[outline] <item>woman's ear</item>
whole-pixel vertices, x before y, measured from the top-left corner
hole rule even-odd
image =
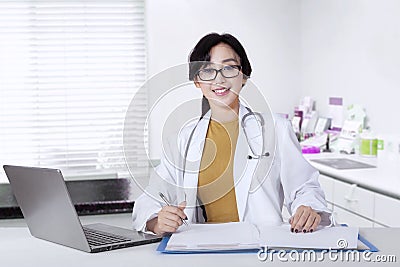
[[[200,88],[200,83],[196,81],[194,81],[195,86],[198,88]]]

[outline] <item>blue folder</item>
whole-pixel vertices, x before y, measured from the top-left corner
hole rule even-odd
[[[221,254],[222,253],[256,253],[262,248],[258,249],[243,249],[231,250],[233,249],[227,250],[189,250],[191,251],[185,250],[166,250],[166,247],[169,241],[170,237],[171,236],[167,236],[162,238],[162,240],[157,248],[157,251],[161,253],[172,254],[201,254],[206,253],[208,254],[213,253],[213,254],[217,253]],[[370,249],[357,249],[357,251],[363,252],[364,251],[377,252],[379,251],[377,247],[370,242],[364,237],[359,234],[358,236],[358,240],[360,241]],[[323,249],[315,249],[314,251],[318,252],[323,251]],[[307,249],[295,249],[296,250],[300,252],[305,250]],[[288,249],[287,252],[288,252],[294,249],[292,249]],[[278,253],[277,249],[274,253]],[[354,250],[356,249],[347,249],[350,250]]]

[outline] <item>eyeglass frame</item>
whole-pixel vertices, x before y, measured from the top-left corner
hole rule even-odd
[[[205,80],[200,77],[200,72],[205,69],[202,69],[198,70],[196,74],[197,77],[202,81],[211,81],[216,79],[218,75],[218,73],[222,73],[220,74],[225,78],[230,79],[228,78],[233,78],[238,77],[242,69],[242,66],[240,65],[228,65],[218,70],[214,68],[207,68],[215,71],[215,75],[214,78]],[[232,67],[237,69],[238,71],[238,72],[235,76],[227,77],[222,72],[225,67]]]

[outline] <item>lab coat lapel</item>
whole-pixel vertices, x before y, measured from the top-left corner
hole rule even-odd
[[[244,132],[241,124],[243,117],[248,111],[244,106],[240,105],[239,114],[239,133],[236,148],[234,162],[234,174],[235,190],[238,212],[240,222],[243,221],[244,216],[247,204],[248,196],[253,174],[257,166],[258,160],[248,160],[247,155],[252,154],[249,148],[248,142],[255,142],[254,148],[260,147],[255,143],[258,143],[260,138],[262,139],[262,136],[260,132],[257,128],[257,123],[249,123],[253,120],[248,117],[248,123],[246,123],[246,132],[248,136],[249,140],[248,141]]]
[[[206,136],[210,119],[210,111],[204,115],[197,125],[194,131],[192,139],[190,142],[187,155],[187,161],[185,171],[184,181],[183,182],[186,194],[187,207],[191,207],[191,212],[186,214],[191,221],[196,221],[196,219],[192,220],[193,217],[195,217],[197,201],[197,195],[198,177],[202,155]],[[186,145],[185,147],[182,149],[186,149]],[[184,150],[181,152],[184,153]]]

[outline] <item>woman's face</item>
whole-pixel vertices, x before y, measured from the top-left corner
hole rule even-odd
[[[241,90],[242,86],[246,81],[242,72],[237,70],[237,66],[240,66],[240,58],[236,53],[228,44],[220,43],[213,47],[210,51],[210,64],[203,66],[200,71],[204,71],[201,76],[200,72],[195,78],[195,83],[197,87],[201,88],[203,94],[209,101],[211,108],[217,107],[237,110],[238,104],[238,96]],[[211,69],[219,70],[224,69],[224,70],[217,72],[217,76],[213,79],[209,81],[203,81],[201,77],[213,77],[214,70]],[[225,76],[230,77],[230,78],[223,77]]]

